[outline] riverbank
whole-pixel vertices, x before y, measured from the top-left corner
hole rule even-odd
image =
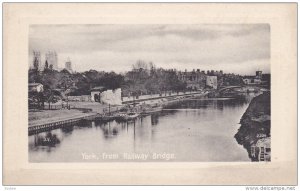
[[[105,104],[101,104],[97,102],[69,102],[68,104],[72,105],[77,107],[69,110],[67,109],[51,110],[43,110],[39,111],[29,112],[29,127],[48,125],[50,124],[55,126],[55,122],[60,124],[73,119],[88,118],[86,117],[96,116],[101,119],[101,115],[102,116],[109,113],[115,113],[126,106],[127,104],[111,106]],[[129,102],[128,104],[133,104],[133,108],[140,109],[142,104],[146,104],[152,106],[163,106],[179,101],[195,97],[202,97],[206,95],[205,93],[192,93],[188,94],[175,96],[170,96],[153,99],[145,99],[137,101],[133,103]],[[137,106],[134,105],[137,104]]]
[[[75,109],[67,110],[69,109],[64,109],[62,110],[44,110],[36,112],[29,112],[29,114],[28,119],[29,119],[28,123],[29,127],[32,126],[40,125],[57,122],[57,121],[70,120],[68,119],[83,117],[96,114],[97,113],[91,112],[87,113],[83,113],[82,111]]]
[[[270,92],[266,92],[254,98],[253,98],[246,111],[243,115],[240,121],[241,126],[235,136],[238,143],[242,145],[247,150],[248,154],[252,161],[271,161],[271,146],[270,148],[271,140],[270,130],[271,128],[271,119]]]
[[[192,96],[200,96],[208,94],[208,91],[204,92],[202,91],[197,91],[193,92],[183,92],[173,93],[162,95],[157,94],[151,95],[145,95],[141,96],[138,98],[137,99],[133,98],[123,97],[123,101],[122,104],[129,104],[147,102],[147,104],[154,101],[154,102],[165,99],[169,100],[174,99],[179,99],[186,98]]]

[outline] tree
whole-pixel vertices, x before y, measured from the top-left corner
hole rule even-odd
[[[65,90],[66,90],[72,87],[73,85],[73,80],[71,76],[72,75],[65,74],[67,75],[62,75],[59,81],[58,87],[63,88]]]
[[[108,89],[113,89],[113,90],[121,87],[121,86],[124,82],[124,77],[122,75],[118,74],[117,74],[114,72],[109,72],[111,73],[106,73],[101,77],[97,80],[97,86],[104,86]]]
[[[34,64],[33,62],[34,69],[38,70],[39,66],[39,62],[37,57],[34,58]]]
[[[48,104],[49,108],[50,111],[51,107],[51,103],[55,103],[59,101],[57,100],[60,100],[62,96],[61,96],[60,92],[56,91],[52,89],[48,89],[44,91],[44,102],[45,100]]]
[[[46,59],[45,64],[45,68],[43,69],[47,70],[49,66],[48,65],[48,61]]]
[[[135,70],[139,69],[148,70],[148,65],[145,61],[141,60],[138,60],[133,66],[132,64],[132,69]]]
[[[29,91],[28,97],[29,103],[29,107],[40,108],[40,107],[44,108],[44,97],[43,92],[41,92],[31,91],[30,93]]]

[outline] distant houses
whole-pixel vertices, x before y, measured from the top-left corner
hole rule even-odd
[[[196,72],[195,69],[193,71],[189,72],[186,70],[183,72],[179,71],[177,75],[178,75],[179,80],[186,83],[187,87],[188,88],[194,90],[198,90],[203,89],[204,85],[205,87],[205,82],[206,76],[204,72],[205,71],[201,71],[198,68]]]
[[[218,71],[212,70],[208,70],[206,73],[204,70],[196,69],[198,70],[193,69],[192,71],[188,71],[186,70],[183,72],[180,71],[177,73],[179,80],[186,83],[188,89],[197,90],[201,90],[208,87],[209,88],[217,89],[217,88],[221,83],[222,85],[224,75],[222,70]]]
[[[258,85],[262,84],[262,71],[256,71],[256,75],[254,76],[245,76],[243,79],[244,84],[249,85]]]

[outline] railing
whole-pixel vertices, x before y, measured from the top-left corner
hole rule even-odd
[[[64,104],[66,105],[50,105],[50,106],[46,104],[42,109],[47,110],[51,110],[66,109],[73,109],[77,108],[73,105],[67,104],[69,105]]]

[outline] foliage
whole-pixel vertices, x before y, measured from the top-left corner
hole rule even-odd
[[[123,96],[137,96],[145,94],[161,94],[167,92],[172,92],[187,91],[187,84],[179,80],[177,72],[175,70],[169,69],[158,68],[151,62],[148,63],[142,60],[138,60],[135,64],[132,65],[132,70],[127,72],[124,74],[118,74],[114,72],[108,72],[92,70],[79,73],[70,73],[68,70],[64,69],[60,71],[53,70],[53,66],[46,64],[44,71],[39,71],[35,64],[34,68],[29,70],[29,83],[40,83],[44,85],[45,95],[45,99],[52,103],[57,99],[70,95],[70,96],[89,95],[92,88],[99,86],[103,86],[109,89],[113,89],[122,88],[122,92]],[[231,75],[224,75],[218,78],[218,85],[236,85],[242,83],[242,79],[240,76],[229,74]],[[54,90],[58,91],[62,94],[58,97],[52,96],[52,91]],[[205,84],[205,80],[201,83]]]
[[[43,92],[44,100],[45,101],[48,103],[49,107],[50,110],[50,105],[51,103],[55,103],[59,101],[60,99],[61,101],[62,96],[60,92],[55,90],[49,89],[47,89]]]
[[[43,109],[44,105],[44,94],[42,92],[38,92],[32,91],[34,92],[29,92],[28,97],[29,99],[28,100],[29,108],[40,108],[42,107]]]

